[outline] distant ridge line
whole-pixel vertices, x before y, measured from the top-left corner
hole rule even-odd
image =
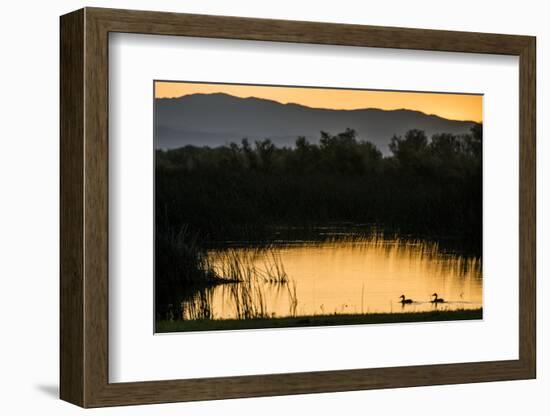
[[[284,104],[277,101],[255,97],[243,98],[224,93],[215,93],[211,94],[197,93],[173,98],[158,98],[154,100],[155,123],[155,149],[170,149],[190,145],[217,147],[232,142],[238,143],[244,138],[254,141],[268,138],[279,147],[293,147],[297,138],[302,136],[312,143],[319,143],[320,131],[325,131],[331,134],[338,134],[349,128],[357,131],[357,139],[373,143],[386,155],[391,154],[388,145],[392,136],[402,136],[411,129],[424,130],[428,137],[438,133],[448,133],[456,135],[467,134],[476,123],[471,121],[462,121],[446,119],[437,115],[429,115],[417,110],[400,109],[390,110],[371,108],[347,110],[315,108],[293,103]]]
[[[276,100],[269,99],[252,96],[246,97],[241,97],[226,93],[220,92],[215,93],[199,93],[187,94],[176,97],[166,97],[154,98],[158,101],[165,100],[178,100],[196,96],[224,96],[244,100],[256,100],[275,103],[281,105],[296,106],[314,110],[337,111],[346,111],[350,112],[368,110],[376,110],[384,112],[406,111],[415,112],[430,117],[435,117],[443,120],[477,123],[475,120],[464,120],[447,118],[436,114],[427,113],[419,110],[404,108],[388,109],[384,109],[376,107],[364,107],[353,109],[343,109],[320,107],[315,107],[293,102],[284,103]]]

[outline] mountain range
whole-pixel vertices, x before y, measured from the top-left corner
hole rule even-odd
[[[251,143],[255,140],[269,138],[279,147],[287,146],[292,148],[298,136],[304,136],[312,143],[318,143],[321,130],[333,134],[343,132],[347,127],[356,130],[358,139],[373,142],[385,155],[389,154],[388,144],[393,135],[402,135],[411,128],[424,130],[429,137],[436,133],[467,134],[475,122],[451,120],[417,111],[404,109],[394,110],[384,110],[372,108],[349,110],[340,110],[308,107],[298,104],[283,104],[276,101],[252,97],[242,98],[222,93],[195,94],[174,98],[155,98],[155,149],[170,149],[190,145],[215,147],[234,142],[239,143],[245,136]]]

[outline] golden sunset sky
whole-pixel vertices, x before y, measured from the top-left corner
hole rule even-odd
[[[294,103],[316,108],[343,109],[377,108],[385,110],[405,109],[416,110],[428,114],[434,114],[449,119],[482,122],[482,95],[464,94],[409,92],[341,89],[265,86],[203,83],[177,82],[155,81],[155,98],[172,98],[199,93],[207,94],[214,93],[224,93],[243,98],[254,97],[272,100],[285,104]]]

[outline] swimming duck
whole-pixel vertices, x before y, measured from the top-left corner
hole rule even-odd
[[[437,293],[433,293],[431,296],[435,298],[432,301],[431,299],[431,303],[443,303],[446,301],[442,298],[439,298]]]
[[[412,304],[413,302],[413,300],[411,299],[407,299],[406,300],[405,295],[401,295],[400,298],[401,299],[400,302],[401,303],[404,305],[405,304]]]

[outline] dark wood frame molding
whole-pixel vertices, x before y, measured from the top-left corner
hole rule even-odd
[[[523,36],[306,22],[92,8],[85,8],[60,17],[60,54],[61,76],[60,107],[61,152],[60,333],[60,395],[62,399],[83,407],[91,407],[295,394],[525,379],[536,378],[535,231],[536,211],[535,207],[536,41],[535,37]],[[331,371],[128,383],[109,383],[108,376],[108,56],[108,36],[109,32],[117,32],[357,46],[512,55],[519,56],[520,74],[519,132],[520,184],[519,351],[518,360]]]

